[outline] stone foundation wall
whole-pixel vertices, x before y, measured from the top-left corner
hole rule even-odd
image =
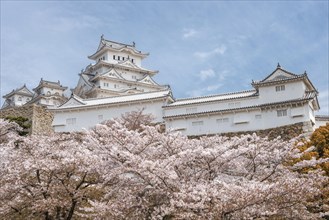
[[[53,132],[52,126],[51,126],[53,119],[53,114],[46,109],[46,107],[41,106],[33,104],[31,105],[26,105],[19,107],[13,107],[5,109],[0,110],[0,118],[5,118],[9,116],[16,117],[23,117],[28,119],[32,126],[29,132],[29,134],[40,135],[44,135],[49,134]]]
[[[238,132],[222,133],[219,135],[230,137],[256,133],[258,136],[263,137],[268,137],[270,141],[280,136],[284,140],[289,140],[302,134],[306,135],[304,136],[309,136],[313,131],[313,126],[311,122],[300,122],[302,123],[298,123],[290,125],[273,128],[261,130],[253,131]],[[199,136],[190,136],[190,138],[197,138],[201,136]]]

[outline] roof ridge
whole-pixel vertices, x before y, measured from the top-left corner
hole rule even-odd
[[[203,98],[209,98],[219,96],[230,95],[242,93],[253,92],[251,91],[258,92],[255,90],[244,90],[242,91],[232,92],[219,94],[215,94],[209,95],[201,96],[186,98],[180,98],[176,99],[176,101],[180,101],[191,100]]]
[[[163,90],[154,91],[148,92],[146,92],[131,94],[120,95],[108,97],[97,98],[83,99],[85,101],[102,100],[101,99],[105,100],[103,99],[115,98],[120,97],[133,96],[146,94],[157,93],[168,91],[171,91],[167,89],[163,89]]]
[[[111,40],[110,40],[103,38],[103,41],[108,42],[109,42],[122,45],[127,46],[134,47],[134,45],[132,45],[124,43],[118,42]]]
[[[293,73],[289,71],[288,71],[280,66],[279,64],[276,69],[270,74],[262,80],[258,81],[261,82],[263,82],[270,77],[279,69],[286,73],[294,76],[299,76],[304,74],[299,74],[301,75]]]

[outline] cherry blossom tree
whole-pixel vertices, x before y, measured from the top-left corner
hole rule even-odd
[[[10,134],[15,143],[8,141],[2,143],[0,149],[1,170],[0,189],[0,218],[16,218],[65,219],[79,218],[94,219],[268,219],[317,219],[322,213],[313,213],[308,209],[317,205],[315,199],[327,178],[316,170],[308,173],[295,172],[296,169],[310,164],[297,163],[292,166],[287,165],[292,158],[301,153],[294,145],[295,141],[285,142],[280,139],[270,140],[253,135],[229,138],[218,136],[190,139],[177,132],[159,132],[159,125],[148,126],[149,117],[132,117],[137,116],[136,112],[121,119],[107,121],[81,133],[55,134],[51,136],[36,136],[20,137]],[[7,130],[8,122],[0,121],[0,129]]]
[[[93,145],[87,137],[87,136],[76,133],[66,134],[55,134],[51,136],[39,136],[21,137],[13,134],[13,132],[3,132],[2,130],[12,127],[12,123],[0,121],[1,133],[6,135],[9,141],[1,143],[0,152],[0,219],[70,219],[77,214],[78,208],[87,204],[88,199],[96,198],[102,189],[98,187],[103,182],[102,168],[102,162],[98,155],[93,153]]]

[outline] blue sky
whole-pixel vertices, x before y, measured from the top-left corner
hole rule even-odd
[[[78,80],[78,73],[91,62],[86,56],[93,54],[97,48],[102,33],[106,39],[127,43],[136,42],[136,48],[151,55],[142,63],[145,68],[160,71],[155,80],[161,84],[170,84],[176,98],[213,94],[252,89],[250,80],[261,80],[273,71],[279,61],[283,68],[297,74],[301,74],[306,70],[311,80],[320,93],[319,97],[321,108],[319,114],[329,114],[328,105],[329,57],[328,34],[329,28],[328,1],[195,1],[191,2],[183,1],[111,1],[1,1],[1,96],[25,84],[31,89],[37,86],[41,77],[47,80],[55,81],[60,80],[63,85],[74,88]]]

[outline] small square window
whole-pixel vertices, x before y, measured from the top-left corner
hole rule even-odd
[[[203,121],[194,121],[193,123],[192,121],[192,126],[202,126],[203,125]]]
[[[285,110],[277,110],[277,115],[278,117],[282,117],[287,116],[287,109],[283,109]]]
[[[261,119],[262,117],[262,115],[258,114],[256,116],[255,114],[255,119]]]
[[[66,120],[66,124],[71,125],[77,124],[76,123],[76,118],[69,118],[67,119]]]
[[[275,87],[277,93],[279,91],[284,91],[285,89],[285,85],[280,85]]]

